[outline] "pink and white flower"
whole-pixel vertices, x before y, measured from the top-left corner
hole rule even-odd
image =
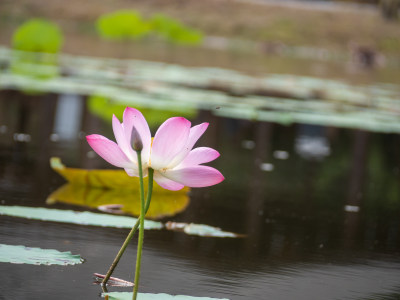
[[[154,169],[154,180],[162,187],[169,190],[179,190],[185,186],[194,187],[203,187],[215,185],[224,180],[224,176],[216,169],[202,164],[215,160],[220,154],[214,149],[207,147],[192,148],[210,124],[204,123],[191,127],[191,122],[182,117],[174,117],[167,120],[160,126],[152,140],[149,127],[141,112],[133,108],[127,107],[124,112],[122,124],[114,114],[112,122],[116,143],[103,136],[95,134],[87,136],[87,141],[96,153],[112,165],[123,168],[129,176],[138,176],[138,168],[136,152],[132,148],[131,142],[132,128],[135,127],[142,141],[143,147],[142,152],[142,159],[143,175],[147,175],[148,168]]]

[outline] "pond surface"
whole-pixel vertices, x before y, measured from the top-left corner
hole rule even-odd
[[[216,117],[202,110],[192,120],[194,125],[206,121],[212,124],[198,144],[216,148],[222,155],[213,165],[225,175],[226,180],[217,186],[192,190],[186,210],[160,221],[191,222],[219,227],[223,230],[245,234],[244,238],[231,239],[190,236],[180,232],[162,231],[146,231],[142,265],[141,292],[177,294],[232,299],[400,299],[400,136],[396,134],[383,134],[354,130],[296,124],[287,127],[266,122],[252,122]],[[59,202],[47,205],[46,198],[66,182],[50,168],[49,157],[58,156],[68,167],[89,168],[111,168],[92,153],[84,138],[85,134],[98,133],[113,138],[110,124],[89,113],[83,98],[79,102],[80,109],[57,114],[57,96],[52,94],[27,96],[14,91],[2,91],[0,95],[0,204],[63,209],[99,211],[82,206]],[[82,256],[86,262],[73,266],[46,266],[0,263],[0,299],[100,299],[101,288],[93,283],[93,273],[105,273],[128,232],[124,229],[95,227],[0,216],[0,243],[69,251]],[[132,281],[136,251],[136,239],[127,250],[113,276]],[[130,288],[110,287],[109,291],[130,291]]]

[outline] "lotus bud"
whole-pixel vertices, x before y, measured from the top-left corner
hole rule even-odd
[[[143,147],[142,139],[141,139],[140,135],[134,126],[133,126],[132,130],[131,137],[132,148],[136,151],[142,151]]]

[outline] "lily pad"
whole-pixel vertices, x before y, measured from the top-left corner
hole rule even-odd
[[[20,245],[12,245],[0,244],[0,262],[19,264],[49,265],[72,265],[79,264],[83,263],[83,259],[78,255],[72,255],[71,252],[61,252],[57,250],[51,249],[32,248]]]
[[[140,214],[140,200],[138,191],[129,189],[103,189],[86,186],[70,184],[65,184],[48,196],[47,200],[47,204],[53,204],[57,202],[78,205],[84,207],[96,208],[101,211],[116,214],[127,214],[137,216]],[[186,192],[179,192],[174,193],[154,192],[152,199],[151,204],[145,218],[154,219],[158,219],[173,216],[185,210],[189,203],[189,198]]]
[[[232,238],[243,237],[243,235],[238,234],[230,232],[223,231],[219,228],[210,226],[209,225],[189,223],[167,222],[165,225],[166,229],[176,231],[182,231],[190,235],[196,235],[206,237],[214,237],[227,238],[225,237]]]
[[[150,32],[150,25],[142,17],[139,12],[132,10],[121,10],[106,14],[99,17],[96,23],[97,30],[101,37],[105,39],[112,40],[122,40],[137,39],[144,36]]]
[[[179,295],[171,295],[163,293],[158,294],[142,293],[138,293],[138,295],[137,299],[140,300],[230,300],[226,298],[218,298],[202,297],[198,297]],[[109,300],[131,300],[132,298],[132,293],[130,292],[112,292],[108,293],[102,294],[102,296]]]
[[[104,214],[89,212],[80,212],[69,210],[65,210],[17,206],[0,206],[0,215],[2,215],[45,221],[57,222],[74,224],[92,226],[110,227],[121,228],[130,228],[136,223],[137,219],[132,217]],[[235,238],[244,237],[244,235],[223,231],[219,228],[201,224],[171,222],[167,222],[164,227],[163,223],[149,220],[145,220],[145,229],[149,230],[154,229],[161,229],[165,228],[169,230],[180,231],[190,235],[196,235],[204,237]]]
[[[131,103],[112,98],[95,94],[89,96],[87,106],[90,112],[95,115],[101,118],[106,122],[111,122],[114,113],[119,119],[122,119],[125,108],[131,104]],[[193,119],[197,114],[197,110],[192,108],[184,107],[177,108],[168,110],[148,108],[144,106],[140,106],[136,105],[135,108],[139,109],[145,117],[151,129],[159,126],[167,119],[178,115],[184,117],[188,119]]]
[[[50,162],[51,168],[61,175],[63,177],[70,183],[74,185],[87,186],[95,188],[112,189],[118,189],[139,190],[139,182],[138,178],[128,176],[124,170],[109,170],[99,169],[91,170],[76,168],[69,168],[64,165],[58,157],[51,157]],[[171,191],[163,188],[155,183],[153,187],[153,200],[159,194],[168,194],[176,196],[179,195],[186,195],[190,190],[190,188],[186,187],[178,191]]]
[[[63,43],[63,35],[61,31],[58,26],[54,23],[43,19],[31,19],[26,22],[17,28],[13,36],[13,48],[19,50],[37,52],[58,53]]]
[[[131,228],[136,223],[137,219],[132,217],[111,215],[88,212],[80,212],[69,210],[65,210],[17,206],[0,206],[0,215],[4,215],[37,220],[76,224],[82,225],[123,228]],[[163,223],[147,220],[145,220],[145,229],[163,229]]]

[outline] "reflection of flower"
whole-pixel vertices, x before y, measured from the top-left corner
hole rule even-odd
[[[148,124],[143,116],[138,110],[127,107],[124,112],[122,125],[114,115],[113,118],[113,130],[117,143],[97,134],[87,136],[87,140],[91,147],[104,159],[111,164],[125,169],[129,176],[138,176],[137,158],[131,144],[132,127],[135,127],[143,143],[142,158],[144,175],[146,175],[148,167],[154,169],[154,179],[161,187],[171,190],[179,190],[185,186],[194,187],[202,187],[214,185],[224,180],[223,175],[213,167],[200,165],[217,159],[219,154],[216,150],[206,147],[199,147],[192,150],[194,145],[208,127],[208,123],[203,123],[191,128],[191,123],[183,117],[174,117],[165,121],[157,131],[153,141]]]

